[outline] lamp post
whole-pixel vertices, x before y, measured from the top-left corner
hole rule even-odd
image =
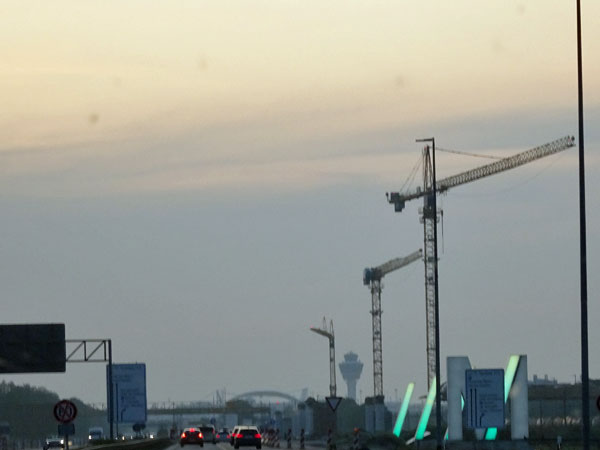
[[[438,275],[438,249],[437,226],[437,198],[436,175],[435,137],[419,139],[415,142],[431,142],[432,146],[432,206],[434,217],[434,290],[435,338],[435,355],[436,365],[435,369],[436,375],[435,379],[436,393],[436,432],[437,450],[442,449],[441,412],[440,379],[440,347],[439,320],[439,298]]]
[[[578,77],[578,117],[579,139],[579,199],[580,221],[580,293],[581,327],[581,364],[582,372],[581,376],[582,390],[582,426],[583,450],[589,450],[590,440],[589,393],[588,335],[587,290],[586,212],[585,193],[584,135],[583,98],[582,55],[581,30],[581,13],[580,0],[576,0],[577,31],[577,55]]]

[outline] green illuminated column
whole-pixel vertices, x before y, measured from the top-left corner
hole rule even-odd
[[[412,394],[414,390],[414,384],[412,382],[408,384],[404,398],[394,427],[393,434],[397,437],[399,437],[401,433],[403,425],[407,412]]]
[[[415,436],[415,440],[423,440],[424,436],[435,399],[436,395],[436,380],[434,376],[431,385],[430,390],[427,397],[425,406],[422,412],[418,425]]]

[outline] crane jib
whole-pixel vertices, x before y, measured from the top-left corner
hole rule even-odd
[[[573,136],[567,136],[562,138],[506,158],[439,180],[436,183],[438,192],[444,192],[451,188],[464,184],[520,166],[549,155],[554,154],[572,147],[576,144]],[[419,198],[431,193],[431,190],[425,190],[418,188],[414,192],[405,194],[394,192],[385,194],[389,203],[394,204],[395,210],[398,213],[404,209],[405,202],[417,198]]]

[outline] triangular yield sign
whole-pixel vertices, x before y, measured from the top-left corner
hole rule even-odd
[[[326,400],[329,406],[334,413],[342,400],[342,398],[340,397],[326,397]]]

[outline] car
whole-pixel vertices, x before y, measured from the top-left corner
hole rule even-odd
[[[201,425],[199,428],[203,436],[204,441],[207,442],[211,442],[216,445],[216,431],[214,426],[212,425]]]
[[[230,435],[230,445],[233,446],[234,444],[234,435],[237,434],[237,433],[241,426],[240,425],[236,425],[233,429]]]
[[[238,449],[239,447],[244,446],[255,446],[257,450],[262,448],[262,438],[257,427],[249,426],[247,427],[241,427],[234,436],[234,448]]]
[[[188,444],[196,444],[202,447],[204,446],[204,442],[203,435],[200,429],[191,427],[193,428],[185,428],[182,433],[180,437],[180,446],[182,447]]]
[[[238,433],[240,429],[245,428],[247,428],[247,426],[241,425],[236,425],[230,434],[230,445],[233,446],[234,444],[234,436]]]
[[[64,439],[59,437],[50,437],[48,438],[47,438],[43,447],[44,450],[47,450],[51,448],[63,448],[65,447],[64,443]]]
[[[221,428],[218,432],[217,430],[216,439],[219,442],[229,442],[231,437],[231,434],[227,428]]]
[[[104,435],[104,431],[102,427],[90,427],[88,431],[88,439],[89,441],[93,441],[102,440]]]

